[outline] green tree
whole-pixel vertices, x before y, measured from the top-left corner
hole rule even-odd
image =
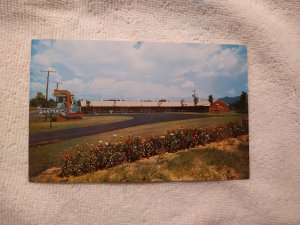
[[[247,109],[247,93],[243,91],[240,97],[240,102],[241,108],[245,109],[246,107]]]
[[[38,102],[36,98],[32,98],[31,100],[30,98],[30,106],[35,107],[36,107],[38,106]]]
[[[213,102],[213,97],[214,96],[210,95],[208,96],[208,100],[210,103],[211,105]]]
[[[198,105],[199,99],[196,95],[197,94],[193,94],[192,96],[193,98],[194,104],[196,107],[197,103]]]
[[[243,113],[247,113],[248,111],[248,100],[247,93],[243,91],[240,96],[239,104],[240,112]]]
[[[36,97],[36,99],[45,99],[45,95],[41,92],[37,92]]]
[[[183,107],[184,106],[184,102],[185,102],[183,98],[181,100],[181,106]]]
[[[41,106],[43,107],[46,101],[45,98],[44,94],[41,92],[37,92],[34,98],[30,99],[30,106],[37,107],[37,106]]]
[[[55,107],[56,103],[55,102],[52,98],[47,101],[45,98],[44,94],[41,92],[37,92],[37,93],[35,97],[35,98],[30,99],[30,106],[36,107],[38,106],[46,108],[51,108]]]
[[[50,108],[54,108],[56,104],[56,103],[51,97],[51,99],[47,101],[46,106],[46,107]]]
[[[89,107],[90,107],[91,103],[89,100],[86,100],[86,106]]]

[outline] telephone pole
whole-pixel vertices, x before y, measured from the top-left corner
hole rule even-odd
[[[196,90],[193,90],[193,96],[196,96]]]
[[[52,82],[56,84],[56,88],[58,91],[58,88],[59,84],[63,84],[60,82]],[[58,97],[56,95],[56,105],[58,101]]]
[[[48,90],[49,80],[49,76],[51,72],[54,73],[57,71],[45,70],[47,71],[41,70],[41,72],[46,72],[47,73],[47,77],[46,92],[46,105],[48,102]],[[47,114],[45,114],[45,121],[47,121]]]
[[[41,72],[46,72],[47,73],[47,77],[46,92],[46,101],[48,101],[48,90],[49,80],[49,76],[51,72],[54,73],[57,71],[46,70],[48,71],[41,70]]]
[[[56,89],[58,89],[59,84],[63,84],[60,82],[52,82],[56,84]]]

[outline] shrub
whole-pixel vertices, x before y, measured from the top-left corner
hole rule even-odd
[[[77,146],[74,151],[66,152],[63,157],[62,164],[62,176],[69,176],[71,175],[78,176],[86,173],[108,168],[128,162],[133,162],[139,159],[153,156],[163,152],[168,152],[172,153],[184,149],[190,148],[209,143],[222,140],[226,138],[240,136],[248,133],[248,120],[242,120],[244,121],[233,122],[220,126],[209,128],[200,128],[182,129],[170,131],[161,136],[147,137],[133,137],[129,136],[127,140],[123,143],[101,143],[97,145],[89,144]]]

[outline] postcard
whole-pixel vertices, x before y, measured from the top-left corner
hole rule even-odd
[[[137,182],[207,181],[249,179],[248,79],[247,64],[247,49],[245,45],[231,44],[216,45],[193,43],[174,43],[131,41],[86,41],[64,40],[32,40],[31,49],[29,106],[29,181],[34,182],[66,183]]]

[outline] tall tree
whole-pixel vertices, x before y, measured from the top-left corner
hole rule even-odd
[[[208,100],[210,103],[211,105],[213,102],[213,97],[214,96],[210,95],[208,96]]]
[[[194,94],[192,95],[195,107],[197,105],[199,101],[199,99],[196,95],[194,90]]]
[[[45,99],[45,95],[41,92],[37,92],[36,95],[36,99]]]
[[[51,108],[55,107],[56,103],[52,98],[48,100],[47,103],[47,107]]]
[[[37,107],[37,106],[44,107],[55,107],[55,101],[52,99],[50,99],[47,101],[44,94],[41,92],[37,92],[34,99],[33,97],[30,101],[30,106]]]
[[[242,109],[246,109],[247,107],[247,93],[243,91],[241,94],[240,99],[240,104]]]
[[[35,97],[36,99],[36,106],[46,107],[47,102],[45,96],[42,92],[37,92]]]
[[[183,107],[184,106],[184,102],[185,102],[183,98],[181,100],[181,106]]]
[[[89,100],[86,100],[86,103],[87,107],[90,107],[91,103]]]

